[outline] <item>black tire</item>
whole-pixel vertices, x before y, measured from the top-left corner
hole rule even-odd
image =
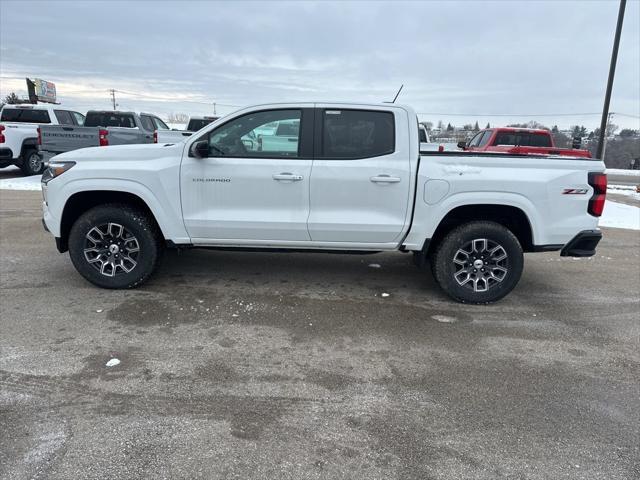
[[[452,298],[463,303],[486,304],[499,300],[508,294],[517,285],[522,273],[524,261],[522,248],[518,240],[512,232],[500,224],[489,221],[475,221],[458,226],[446,235],[437,246],[431,261],[433,276],[441,288]]]
[[[29,176],[42,174],[45,169],[45,163],[43,159],[39,154],[37,150],[33,148],[28,148],[23,151],[22,158],[22,162],[20,167],[24,175]]]
[[[144,212],[124,204],[107,204],[95,207],[82,214],[72,226],[69,236],[69,251],[72,262],[77,271],[87,280],[97,286],[110,289],[129,289],[139,286],[151,276],[160,260],[163,250],[162,236],[153,220]]]

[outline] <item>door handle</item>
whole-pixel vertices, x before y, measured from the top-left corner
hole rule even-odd
[[[401,181],[401,178],[397,177],[393,177],[389,175],[383,174],[382,175],[374,176],[370,178],[370,181],[376,183],[397,183]]]
[[[273,179],[277,181],[299,181],[303,180],[303,176],[285,172],[282,173],[273,175]]]

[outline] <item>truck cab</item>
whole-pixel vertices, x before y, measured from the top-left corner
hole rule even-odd
[[[556,155],[591,158],[589,150],[560,148],[555,145],[551,132],[544,129],[535,129],[511,127],[483,129],[475,135],[467,142],[460,142],[458,146],[466,151],[487,152],[495,152],[515,154],[535,154]]]

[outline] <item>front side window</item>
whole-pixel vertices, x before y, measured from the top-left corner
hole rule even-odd
[[[209,145],[209,155],[216,157],[252,157],[275,158],[299,158],[299,145],[301,118],[301,110],[273,110],[269,111],[254,112],[244,115],[228,122],[211,132],[208,137]]]
[[[74,118],[77,125],[82,126],[84,125],[85,116],[82,114],[74,111],[70,111],[71,114]]]
[[[150,116],[142,115],[140,117],[141,124],[144,130],[151,131],[155,130],[156,128]]]
[[[54,110],[55,115],[60,125],[74,125],[74,123],[71,116],[69,112],[64,110]]]
[[[394,152],[395,146],[395,133],[394,116],[392,112],[383,111],[325,109],[322,116],[322,139],[320,156],[324,158],[337,159],[351,159],[372,157],[390,154]]]
[[[479,144],[484,134],[485,133],[481,132],[477,134],[471,139],[471,140],[468,145],[470,147],[477,147]]]
[[[169,127],[160,119],[156,117],[151,117],[152,120],[157,130],[169,130]]]
[[[483,133],[481,138],[478,144],[478,147],[482,147],[486,145],[489,141],[491,137],[492,133],[492,131],[490,130],[488,130]]]

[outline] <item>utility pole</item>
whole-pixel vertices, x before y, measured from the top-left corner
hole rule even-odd
[[[213,102],[213,107],[214,111],[213,114],[216,115],[216,102]]]
[[[604,159],[604,157],[606,150],[606,134],[608,130],[611,119],[614,113],[615,112],[610,112],[607,117],[607,120],[605,128],[605,135],[604,140],[602,146],[602,152],[601,157],[595,157],[598,158]]]
[[[626,0],[620,0],[620,4],[619,9],[616,29],[611,59],[607,86],[601,122],[598,146],[596,154],[596,158],[603,159],[604,149],[604,144],[606,137],[606,132],[609,115],[609,107],[617,60],[620,39],[624,15],[626,4]]]
[[[112,100],[113,110],[115,111],[117,106],[116,102],[115,93],[115,89],[110,89],[109,92],[110,90]]]

